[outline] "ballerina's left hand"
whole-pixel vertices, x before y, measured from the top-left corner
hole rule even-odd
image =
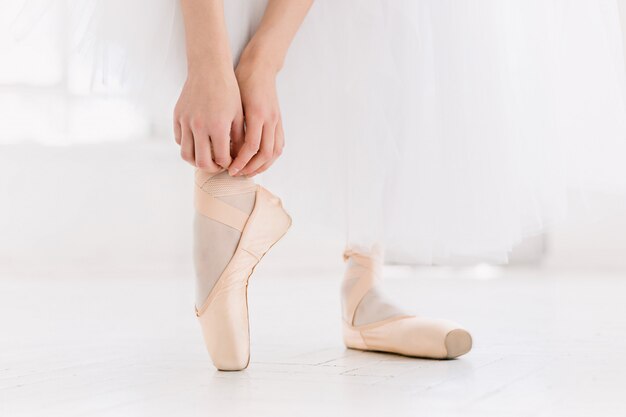
[[[284,134],[276,88],[276,79],[277,71],[273,67],[246,57],[245,53],[235,71],[239,85],[245,120],[246,131],[244,140],[233,140],[232,146],[234,159],[229,168],[230,175],[243,175],[251,177],[268,169],[281,154],[284,146]]]

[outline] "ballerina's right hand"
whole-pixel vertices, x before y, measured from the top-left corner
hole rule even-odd
[[[212,68],[194,73],[190,73],[182,90],[174,111],[174,128],[176,144],[180,144],[181,157],[190,164],[207,172],[218,172],[228,168],[231,162],[231,138],[234,142],[243,140],[244,134],[244,120],[239,88],[233,69],[229,68],[218,70]]]

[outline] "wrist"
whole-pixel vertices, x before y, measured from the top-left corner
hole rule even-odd
[[[276,75],[282,69],[284,58],[276,49],[271,47],[268,43],[253,38],[248,44],[241,55],[237,69],[253,68],[256,71],[260,71]]]
[[[229,54],[215,55],[205,54],[207,55],[199,56],[194,58],[188,59],[187,68],[187,73],[188,77],[193,77],[199,75],[206,76],[206,74],[217,74],[232,73],[233,70],[232,59]]]

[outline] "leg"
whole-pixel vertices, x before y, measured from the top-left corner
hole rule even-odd
[[[348,162],[350,166],[348,181],[348,248],[344,254],[347,266],[342,288],[342,307],[344,341],[347,347],[365,350],[383,351],[413,356],[442,359],[453,358],[467,353],[471,348],[472,342],[470,334],[459,325],[451,321],[411,316],[385,298],[382,291],[383,252],[380,242],[384,241],[385,218],[390,217],[385,212],[386,192],[393,184],[387,184],[387,178],[393,178],[393,141],[383,139],[393,137],[384,125],[363,117],[362,120],[353,122],[350,126],[356,126]],[[369,88],[361,88],[362,98],[354,102],[362,110],[354,114],[382,114],[384,110]]]
[[[350,348],[388,352],[412,356],[439,359],[450,359],[463,355],[471,349],[472,341],[470,334],[459,325],[447,320],[418,317],[406,314],[392,303],[386,300],[381,291],[382,255],[379,250],[368,254],[364,254],[348,250],[343,254],[348,263],[342,288],[342,307],[344,343]]]
[[[249,331],[247,293],[248,281],[254,269],[264,255],[285,234],[291,223],[291,219],[284,210],[279,199],[247,179],[230,177],[227,173],[213,175],[196,171],[195,203],[197,212],[195,226],[195,261],[197,282],[196,311],[202,330],[206,346],[215,366],[221,370],[240,370],[246,368],[249,362]]]
[[[196,211],[194,222],[194,259],[196,274],[196,309],[202,308],[215,284],[234,255],[241,236],[241,231],[210,218]],[[256,186],[253,180],[243,177],[230,177],[225,171],[209,178],[196,174],[196,185],[205,193],[222,201],[249,216],[253,208],[256,195]]]

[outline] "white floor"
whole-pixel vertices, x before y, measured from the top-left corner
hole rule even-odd
[[[475,349],[461,360],[433,361],[343,349],[340,338],[338,292],[340,269],[334,267],[306,273],[261,266],[251,283],[250,296],[252,345],[252,360],[248,370],[237,373],[215,372],[204,349],[192,308],[192,285],[189,271],[48,272],[2,272],[0,288],[0,417],[44,416],[178,416],[405,416],[599,416],[626,416],[626,275],[621,273],[574,273],[526,269],[498,270],[488,268],[419,270],[389,269],[388,293],[420,312],[452,318],[465,324],[474,333]]]

